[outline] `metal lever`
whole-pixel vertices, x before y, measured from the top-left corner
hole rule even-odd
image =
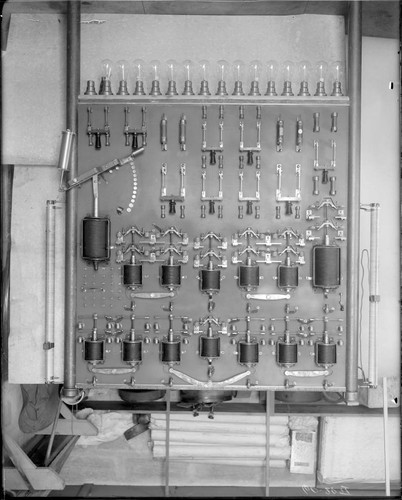
[[[108,375],[118,375],[123,374],[134,373],[136,372],[138,367],[134,366],[130,368],[119,368],[115,367],[105,368],[98,368],[93,365],[89,362],[87,365],[88,370],[93,373],[103,374]]]
[[[205,382],[195,379],[192,377],[183,373],[172,368],[169,368],[169,373],[175,375],[179,378],[191,384],[196,386],[210,389],[217,388],[228,385],[232,384],[246,377],[252,373],[248,370],[244,372],[224,380],[216,382],[209,380]]]
[[[285,370],[284,373],[285,376],[302,377],[311,377],[328,376],[333,372],[329,370]]]
[[[146,299],[156,299],[169,298],[174,297],[175,293],[173,292],[134,292],[136,293],[131,293],[130,296],[131,298]]]
[[[251,294],[253,293],[249,293],[245,295],[247,300],[251,299],[262,300],[275,300],[290,299],[292,295],[288,294],[267,294],[259,293]]]

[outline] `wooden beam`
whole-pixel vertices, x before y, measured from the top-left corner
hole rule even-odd
[[[9,436],[5,434],[3,436],[3,443],[9,455],[10,459],[18,472],[18,474],[10,472],[8,474],[10,481],[16,481],[21,486],[23,485],[21,479],[22,479],[26,487],[21,489],[46,490],[62,490],[65,486],[65,482],[53,469],[46,467],[37,467],[29,458],[18,444]],[[6,478],[5,489],[12,489]],[[20,478],[17,478],[19,473]]]
[[[98,434],[98,430],[92,423],[85,419],[77,419],[68,407],[63,402],[60,413],[64,418],[58,420],[56,430],[56,434],[63,435],[84,435],[88,436],[91,435],[93,436]],[[45,428],[41,430],[36,432],[36,434],[50,434],[52,430],[53,424],[51,424]]]

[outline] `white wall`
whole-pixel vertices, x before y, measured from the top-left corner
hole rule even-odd
[[[399,159],[399,145],[400,135],[399,112],[400,85],[398,45],[398,40],[363,37],[362,95],[362,124],[361,203],[365,204],[375,202],[380,204],[379,288],[380,294],[378,325],[378,376],[400,376],[400,326],[399,322],[400,278],[400,219],[399,184],[400,180]],[[362,323],[363,352],[367,353],[368,323],[368,282],[364,280],[364,303]],[[369,213],[361,212],[361,249],[369,248]],[[363,365],[367,375],[367,356],[363,355]],[[367,276],[367,259],[364,259],[366,278]],[[389,88],[393,81],[393,89]]]

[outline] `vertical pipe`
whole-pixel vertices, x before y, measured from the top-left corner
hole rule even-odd
[[[350,405],[358,405],[358,339],[359,317],[359,291],[360,221],[360,169],[361,113],[361,74],[362,52],[362,7],[360,1],[352,1],[349,5],[348,56],[349,72],[348,76],[349,84],[350,108],[349,116],[348,181],[348,236],[347,259],[347,319],[346,364],[346,402]]]
[[[8,340],[10,332],[10,265],[11,243],[11,227],[12,205],[13,182],[14,176],[14,165],[6,164],[1,165],[0,174],[1,194],[0,201],[2,217],[1,232],[1,271],[2,275],[1,292],[2,307],[1,324],[1,355],[2,381],[8,380]]]
[[[64,383],[63,394],[65,398],[73,398],[77,396],[76,379],[75,327],[76,319],[76,303],[75,299],[76,289],[77,235],[77,193],[75,188],[66,192],[65,250],[65,311],[64,332],[65,336],[64,359]],[[77,136],[78,130],[77,102],[79,93],[80,81],[80,0],[67,2],[67,57],[66,124],[67,128]],[[78,158],[77,141],[73,141],[69,179],[76,178],[78,170]]]
[[[376,387],[378,382],[377,378],[377,338],[378,316],[379,287],[378,284],[378,273],[379,261],[378,256],[379,214],[379,204],[373,202],[370,206],[370,260],[369,283],[369,362],[368,381],[370,385]]]
[[[390,474],[389,451],[388,426],[388,401],[387,378],[383,376],[383,422],[384,444],[384,458],[385,480],[385,494],[387,497],[390,496]]]
[[[55,233],[56,227],[55,220],[56,200],[47,200],[46,209],[46,276],[45,299],[45,383],[53,383],[54,379],[54,350],[55,316]]]

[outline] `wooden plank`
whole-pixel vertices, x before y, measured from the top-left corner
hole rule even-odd
[[[66,486],[64,481],[53,469],[42,467],[36,467],[35,465],[11,437],[3,434],[3,442],[9,454],[11,460],[22,477],[25,477],[30,487],[35,490],[62,490]]]

